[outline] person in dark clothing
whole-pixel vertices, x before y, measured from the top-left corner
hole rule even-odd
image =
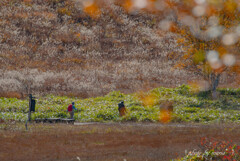
[[[126,113],[126,109],[123,101],[122,101],[118,104],[118,108],[119,114],[120,116],[124,116]]]

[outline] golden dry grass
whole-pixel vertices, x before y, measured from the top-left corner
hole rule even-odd
[[[86,97],[103,95],[112,91],[120,90],[125,93],[131,93],[136,91],[154,88],[160,86],[171,87],[175,87],[192,80],[199,80],[199,77],[193,73],[185,70],[180,71],[173,68],[175,62],[170,57],[179,57],[183,51],[177,42],[178,35],[168,32],[162,31],[158,24],[165,18],[164,16],[142,13],[134,14],[126,13],[117,0],[104,0],[98,1],[101,5],[101,16],[96,19],[86,13],[96,10],[96,6],[90,6],[85,13],[80,4],[72,0],[47,0],[29,1],[17,0],[15,1],[1,0],[0,5],[1,15],[0,22],[0,96],[11,97],[24,97],[24,94],[32,93],[39,94],[51,94]],[[221,77],[221,84],[230,87],[239,87],[238,78],[227,75]]]

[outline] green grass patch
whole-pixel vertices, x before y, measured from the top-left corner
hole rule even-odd
[[[157,122],[159,119],[159,108],[161,103],[165,101],[170,101],[174,102],[174,110],[171,122],[199,122],[203,123],[214,122],[235,122],[240,123],[240,89],[219,89],[220,97],[216,100],[212,100],[208,92],[192,93],[189,87],[185,85],[183,85],[177,88],[164,88],[162,87],[154,89],[143,95],[149,95],[154,97],[154,103],[150,105],[144,105],[143,99],[139,99],[139,94],[136,93],[132,94],[124,94],[117,91],[112,92],[103,97],[90,98],[86,99],[63,97],[50,95],[42,97],[37,97],[36,110],[32,115],[32,119],[41,118],[68,118],[67,107],[71,102],[75,102],[77,110],[75,113],[74,117],[77,121],[84,122],[90,122],[95,121],[99,122],[114,121],[146,121]],[[22,100],[14,98],[0,98],[0,119],[8,121],[9,120],[24,121],[27,119],[28,105],[28,100]],[[123,100],[129,113],[124,117],[119,117],[118,110],[118,103]]]

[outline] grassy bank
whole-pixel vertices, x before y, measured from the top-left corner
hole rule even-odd
[[[171,118],[171,122],[198,122],[203,123],[212,122],[210,123],[233,122],[240,123],[240,89],[219,89],[219,98],[216,100],[212,100],[208,92],[193,93],[189,86],[183,85],[177,88],[165,88],[161,87],[152,90],[147,93],[136,93],[127,95],[119,92],[112,92],[103,97],[100,97],[84,99],[64,97],[50,95],[37,98],[36,111],[32,115],[32,119],[41,118],[65,118],[69,117],[68,113],[66,112],[68,104],[74,101],[76,104],[77,111],[74,116],[77,121],[84,122],[88,122],[95,121],[99,122],[110,121],[150,121],[155,122],[159,121],[159,108],[160,104],[166,101],[173,101],[174,110]],[[7,121],[8,120],[24,121],[27,119],[28,105],[28,100],[22,100],[14,98],[0,98],[0,119]],[[128,114],[124,117],[119,117],[118,110],[118,104],[120,101],[124,101],[128,111]]]

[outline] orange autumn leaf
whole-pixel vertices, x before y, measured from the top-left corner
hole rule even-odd
[[[213,69],[214,73],[222,73],[225,69],[225,67],[223,65],[222,67],[215,69]]]
[[[163,123],[167,123],[171,121],[171,112],[167,110],[163,109],[165,110],[161,110],[159,116],[159,121]]]
[[[227,50],[222,46],[220,46],[217,50],[220,56],[222,56],[227,53]]]
[[[84,10],[84,12],[91,16],[92,18],[96,18],[100,16],[101,12],[101,11],[96,3],[94,3],[90,5],[85,7]]]
[[[133,4],[132,0],[125,0],[123,4],[123,6],[128,13],[132,8]]]
[[[239,5],[235,2],[231,0],[227,0],[229,1],[225,1],[224,4],[224,8],[227,12],[231,13],[235,12],[238,6]]]
[[[31,3],[33,1],[31,0],[24,0],[24,3]]]
[[[177,27],[175,23],[172,23],[170,29],[170,31],[174,33],[175,32],[177,32]]]
[[[207,12],[207,14],[209,17],[213,15],[216,15],[217,13],[217,9],[215,7],[211,6],[209,6],[206,12]]]
[[[183,59],[187,59],[191,56],[189,54],[185,54],[183,57]]]
[[[153,94],[148,94],[140,93],[138,96],[138,97],[142,102],[143,106],[152,106],[156,104],[157,99],[155,95]]]

